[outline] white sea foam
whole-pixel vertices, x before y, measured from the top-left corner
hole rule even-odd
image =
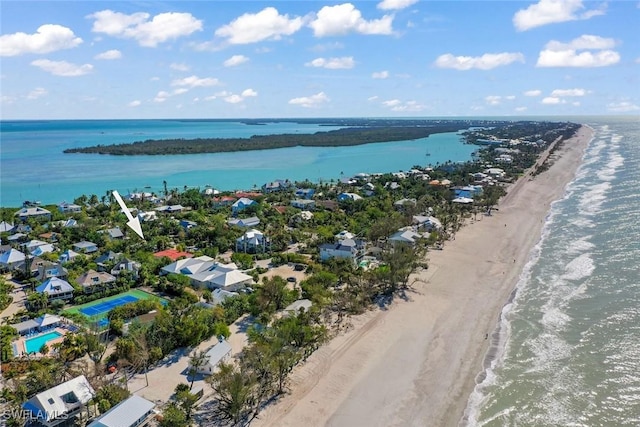
[[[606,199],[606,193],[610,190],[611,186],[610,182],[605,181],[591,186],[580,198],[579,204],[580,208],[579,212],[584,215],[593,215],[599,212],[603,203]]]
[[[577,281],[585,278],[590,276],[595,269],[594,263],[589,253],[586,253],[581,255],[569,262],[565,268],[565,273],[562,275],[562,279],[567,280]]]
[[[588,240],[594,236],[587,236],[573,241],[568,245],[567,252],[570,254],[578,254],[595,248],[595,245]],[[572,220],[571,223],[577,225],[584,226],[583,222],[589,222],[591,221],[581,218],[577,218],[579,219]]]

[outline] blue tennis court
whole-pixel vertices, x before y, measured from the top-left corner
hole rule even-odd
[[[114,308],[118,306],[137,301],[139,299],[131,295],[124,295],[124,296],[114,299],[107,301],[102,302],[88,307],[80,308],[79,311],[83,314],[90,317],[98,315],[109,312]]]

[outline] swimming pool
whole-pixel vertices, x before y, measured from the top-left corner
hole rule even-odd
[[[61,332],[53,331],[40,336],[28,339],[25,342],[25,348],[27,353],[39,352],[43,345],[52,340],[62,336]]]

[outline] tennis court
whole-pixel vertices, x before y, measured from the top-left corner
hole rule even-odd
[[[107,301],[103,301],[98,303],[91,306],[80,308],[79,311],[83,314],[90,317],[99,315],[110,311],[114,308],[125,304],[133,302],[138,301],[138,298],[132,295],[124,295],[117,298]]]

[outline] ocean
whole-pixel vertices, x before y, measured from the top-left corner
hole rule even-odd
[[[114,156],[91,154],[64,154],[63,149],[104,144],[129,143],[147,139],[217,137],[249,137],[253,135],[304,133],[315,133],[339,128],[306,123],[272,122],[261,125],[248,125],[238,121],[128,120],[86,120],[80,121],[63,120],[59,121],[0,121],[0,207],[20,207],[25,200],[39,201],[45,204],[58,204],[64,201],[71,202],[78,196],[96,194],[99,198],[112,190],[118,190],[122,195],[137,191],[161,192],[165,180],[169,189],[211,186],[219,190],[248,190],[277,179],[300,181],[307,179],[313,182],[335,180],[361,173],[381,173],[408,170],[413,166],[470,160],[472,154],[478,147],[463,143],[456,133],[435,134],[418,140],[371,144],[347,147],[298,147],[245,152],[160,156]]]
[[[522,274],[511,302],[504,307],[499,327],[498,355],[486,372],[486,378],[476,387],[469,400],[466,413],[468,426],[544,426],[605,427],[640,426],[640,200],[638,189],[640,182],[640,130],[637,117],[630,118],[585,119],[595,131],[575,178],[568,186],[564,197],[553,204],[541,238]]]

